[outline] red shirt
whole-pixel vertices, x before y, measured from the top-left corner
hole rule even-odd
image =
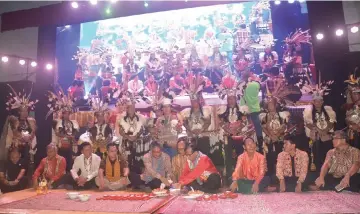
[[[48,160],[48,158],[47,157],[42,159],[39,165],[34,173],[33,178],[37,180],[40,176],[44,174],[45,178],[50,180],[55,181],[62,177],[65,173],[66,165],[66,161],[64,157],[58,155],[52,160]]]
[[[209,157],[201,153],[200,152],[200,157],[198,162],[196,166],[192,169],[190,169],[189,165],[189,161],[187,161],[184,167],[184,169],[180,177],[179,183],[182,185],[185,185],[189,184],[198,178],[202,179],[202,177],[206,176],[206,174],[218,173],[217,169],[216,168]]]

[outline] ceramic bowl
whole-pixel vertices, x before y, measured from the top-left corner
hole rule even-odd
[[[170,194],[175,195],[179,195],[181,193],[181,189],[170,189],[169,192],[170,190]]]
[[[90,194],[82,194],[77,197],[81,200],[80,201],[84,202],[89,200],[90,198]]]
[[[79,193],[77,192],[68,192],[67,195],[70,199],[74,200],[75,199],[79,196]]]

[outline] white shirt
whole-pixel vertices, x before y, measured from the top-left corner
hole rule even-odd
[[[87,181],[89,181],[98,175],[98,171],[100,166],[101,158],[95,154],[92,154],[90,158],[86,159],[82,153],[81,155],[75,158],[73,166],[70,172],[74,180],[75,180],[79,177],[78,174],[79,170],[81,170],[81,176],[87,179]]]
[[[132,80],[128,82],[128,90],[132,93],[138,93],[144,88],[143,83],[141,80],[136,80],[138,81]]]

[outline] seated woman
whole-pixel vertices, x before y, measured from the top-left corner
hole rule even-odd
[[[98,176],[95,180],[96,184],[99,188],[99,190],[109,189],[110,190],[118,190],[124,188],[130,183],[128,179],[129,171],[128,165],[127,158],[123,152],[125,151],[123,149],[119,154],[118,145],[114,143],[109,143],[107,146],[107,155],[106,159],[101,162],[99,171]]]
[[[221,177],[215,166],[209,157],[201,153],[198,149],[196,144],[189,144],[186,149],[186,154],[188,157],[187,164],[185,164],[184,169],[181,175],[178,183],[173,186],[176,188],[181,188],[181,186],[190,186],[197,190],[200,190],[206,192],[213,192],[218,190],[221,186]]]
[[[251,193],[255,194],[259,192],[262,192],[266,190],[271,191],[267,188],[270,182],[270,178],[267,176],[265,176],[265,170],[266,164],[264,155],[260,154],[261,153],[256,152],[256,145],[255,141],[251,138],[247,138],[244,142],[244,146],[245,152],[238,157],[238,158],[234,173],[232,174],[233,182],[230,187],[232,192],[238,192],[247,194]],[[272,191],[276,190],[274,188]]]
[[[4,164],[3,168],[0,173],[0,188],[2,193],[5,193],[17,191],[25,189],[27,187],[28,181],[25,175],[27,168],[27,164],[23,161],[25,160],[20,158],[20,152],[15,148],[11,148],[9,151],[9,160]]]
[[[43,158],[40,163],[33,176],[33,183],[35,190],[37,187],[39,182],[38,178],[43,179],[44,177],[47,181],[49,188],[56,188],[60,186],[61,185],[66,184],[67,177],[65,176],[66,170],[66,161],[64,157],[58,155],[57,152],[58,151],[57,147],[55,143],[50,143],[47,147],[47,157]]]

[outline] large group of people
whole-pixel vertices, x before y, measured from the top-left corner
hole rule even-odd
[[[353,76],[348,80],[346,121],[348,125],[348,131],[335,131],[336,114],[332,108],[324,105],[324,96],[329,93],[332,81],[317,85],[312,85],[310,80],[297,86],[288,84],[286,79],[273,81],[272,91],[267,80],[262,82],[258,76],[250,72],[243,73],[242,82],[229,72],[216,90],[220,98],[226,99],[226,105],[214,106],[207,105],[202,95],[207,80],[198,73],[189,77],[189,84],[183,88],[192,105],[178,112],[174,112],[173,94],[164,87],[157,87],[154,94],[145,96],[130,90],[125,85],[117,94],[116,114],[110,112],[107,101],[92,96],[90,102],[96,121],[90,121],[85,133],[80,133],[78,121],[69,119],[75,105],[70,95],[65,95],[62,89],[49,93],[49,115],[56,113],[62,116],[54,121],[52,141],[47,147],[47,155],[34,170],[29,170],[36,153],[36,121],[27,114],[34,108],[36,102],[30,100],[30,95],[17,93],[12,87],[12,96],[7,103],[10,109],[17,109],[19,114],[8,116],[1,138],[1,145],[6,154],[2,153],[2,160],[6,160],[2,165],[0,176],[0,187],[2,192],[16,191],[26,188],[30,181],[34,187],[45,181],[49,188],[61,188],[115,190],[130,188],[138,189],[177,188],[191,187],[206,192],[216,192],[223,187],[239,193],[256,193],[266,191],[293,191],[298,192],[323,189],[340,191],[344,190],[359,191],[359,178],[360,156],[357,123],[359,117],[358,104],[360,81]],[[304,128],[309,141],[303,142],[296,137],[298,124],[294,126],[290,123],[291,113],[285,109],[293,100],[290,98],[301,93],[311,94],[313,100],[303,113]],[[135,104],[140,100],[145,100],[152,105],[153,112],[149,118],[136,110]],[[267,91],[261,104],[259,96],[262,87]]]

